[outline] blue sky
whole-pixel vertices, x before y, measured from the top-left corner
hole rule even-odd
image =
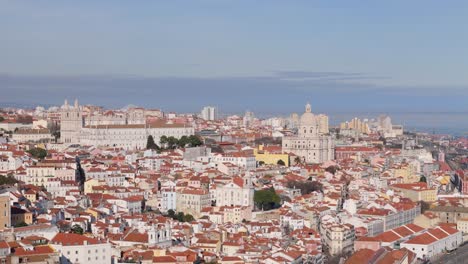
[[[301,111],[305,102],[309,100],[318,112],[349,111],[468,111],[468,1],[274,1],[208,0],[178,1],[11,1],[0,0],[0,103],[14,103],[60,104],[64,97],[79,97],[81,101],[112,107],[134,104],[183,111],[197,111],[205,104],[216,104],[228,111],[241,111],[248,109],[263,112],[276,112]]]

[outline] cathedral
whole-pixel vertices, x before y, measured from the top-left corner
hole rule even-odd
[[[305,113],[300,117],[298,127],[298,134],[294,136],[288,136],[283,138],[282,145],[283,152],[289,153],[293,153],[298,156],[303,163],[322,163],[334,159],[334,146],[333,139],[323,127],[325,124],[319,120],[318,116],[314,115],[311,110],[311,105],[307,104],[305,108]]]

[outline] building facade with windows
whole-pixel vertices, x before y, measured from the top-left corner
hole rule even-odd
[[[320,119],[312,113],[310,104],[307,104],[305,108],[305,113],[300,118],[298,129],[298,134],[294,136],[288,136],[283,138],[282,145],[283,152],[288,153],[293,153],[300,157],[301,161],[307,163],[322,163],[334,159],[334,145],[332,137],[328,133],[324,133],[326,129],[321,127],[325,121],[323,121],[324,117],[320,117]]]

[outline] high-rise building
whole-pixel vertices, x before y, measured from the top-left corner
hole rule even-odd
[[[324,134],[328,134],[329,132],[329,120],[328,116],[323,114],[320,114],[316,116],[319,124],[319,133]]]
[[[358,118],[354,118],[350,121],[347,121],[340,124],[340,128],[343,130],[353,130],[363,134],[369,134],[370,132],[369,126],[367,121],[366,120],[362,121]]]
[[[202,108],[201,115],[200,115],[202,119],[207,120],[208,120],[212,121],[217,119],[218,117],[217,118],[218,113],[217,112],[217,108],[212,106],[206,106]]]
[[[2,230],[6,228],[9,228],[11,224],[10,207],[10,201],[9,192],[6,193],[1,195],[0,198],[0,230]]]

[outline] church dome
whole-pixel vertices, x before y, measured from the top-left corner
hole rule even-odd
[[[311,111],[311,105],[307,103],[306,107],[304,115],[303,113],[300,119],[300,125],[303,126],[315,126],[317,125],[317,121],[315,116]]]

